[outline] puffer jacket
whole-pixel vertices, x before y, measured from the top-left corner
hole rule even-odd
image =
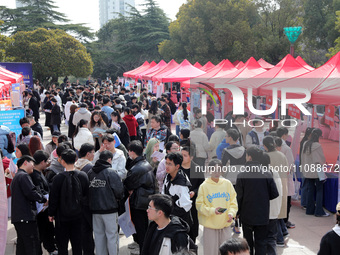
[[[89,189],[89,206],[92,213],[99,214],[106,214],[118,212],[119,205],[118,204],[118,200],[122,199],[124,194],[124,188],[120,178],[116,173],[111,167],[111,164],[106,161],[99,159],[93,167],[88,173],[89,181],[90,182]]]
[[[10,130],[7,126],[0,125],[0,147],[2,151],[4,156],[8,158],[12,158],[13,156],[12,154],[8,153],[7,149],[8,143],[7,135],[9,134]]]
[[[74,138],[74,148],[79,151],[81,147],[81,145],[85,143],[90,143],[88,144],[94,145],[94,142],[92,134],[88,128],[81,127],[80,129],[79,127],[79,131],[77,134]]]
[[[148,206],[149,202],[149,195],[155,194],[155,178],[153,173],[153,169],[149,163],[145,159],[142,155],[133,160],[130,164],[130,169],[125,180],[124,181],[124,185],[128,191],[133,191],[133,192],[130,198],[130,205],[132,209],[146,210]]]

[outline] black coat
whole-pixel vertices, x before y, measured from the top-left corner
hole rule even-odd
[[[45,112],[45,126],[50,126],[51,124],[51,113],[47,112]],[[50,101],[47,101],[44,105],[44,110],[52,110],[53,105],[52,104]]]
[[[51,116],[51,125],[60,125],[61,123],[61,112],[60,107],[56,104],[52,107]]]
[[[39,113],[39,109],[40,105],[35,97],[31,97],[29,101],[29,108],[33,111],[33,115],[36,121],[38,121],[39,117],[40,117]]]
[[[131,162],[130,167],[131,167],[124,182],[125,188],[129,191],[133,191],[133,192],[130,198],[130,206],[134,209],[145,210],[148,208],[149,200],[149,195],[155,194],[155,177],[153,174],[153,169],[149,163],[145,159],[143,156],[140,156]]]

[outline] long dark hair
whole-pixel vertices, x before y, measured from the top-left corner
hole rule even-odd
[[[100,126],[105,124],[99,111],[94,111],[91,116],[90,124],[90,128],[94,128],[96,125]],[[94,120],[94,116],[97,115],[99,116],[99,118],[98,122],[95,122]]]
[[[142,102],[142,104],[145,100],[146,104],[146,105],[145,109],[148,110],[149,110],[149,100],[146,98],[144,98]]]
[[[274,145],[276,145],[273,137],[271,136],[268,136],[264,137],[263,141],[263,145],[266,146],[266,147],[268,151],[269,152],[276,151],[276,146]]]
[[[116,117],[117,117],[117,121],[118,123],[122,122],[122,120],[119,112],[115,111],[110,114]]]
[[[22,143],[24,144],[20,144],[15,147],[18,149],[19,149],[23,157],[24,156],[26,155],[31,156],[28,144]]]
[[[73,136],[74,137],[78,134],[79,130],[83,125],[87,125],[88,123],[88,121],[84,119],[81,119],[77,125],[76,129]]]
[[[184,101],[182,104],[184,118],[184,120],[188,120],[188,116],[187,105]]]
[[[317,128],[313,130],[311,134],[311,138],[305,143],[304,150],[303,152],[305,153],[309,153],[310,154],[311,152],[311,148],[313,143],[315,142],[319,142],[319,139],[322,135],[322,131],[318,128]]]
[[[151,105],[149,111],[151,114],[156,115],[158,111],[158,105],[156,100],[153,100],[151,103]]]

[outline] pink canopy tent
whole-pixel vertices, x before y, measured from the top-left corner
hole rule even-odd
[[[139,70],[144,68],[146,66],[150,66],[150,63],[147,61],[145,61],[142,65],[132,70],[128,71],[124,73],[123,74],[124,77],[132,77],[129,75],[135,72],[138,72]]]
[[[235,66],[241,61],[237,60],[231,63],[234,65]]]
[[[157,71],[156,71],[152,73],[146,74],[148,75],[143,75],[143,79],[155,81],[157,80],[154,77],[163,73],[167,72],[172,69],[178,66],[180,65],[176,62],[176,61],[172,59],[167,65]]]
[[[268,70],[274,67],[275,66],[271,64],[266,61],[262,58],[257,61],[261,67]]]
[[[141,78],[145,75],[159,70],[161,68],[167,65],[167,63],[163,60],[161,60],[158,64],[153,67],[150,68],[142,72],[137,74],[136,77],[137,78]]]
[[[203,68],[202,67],[202,65],[198,62],[196,62],[193,66],[199,69]]]
[[[297,57],[296,58],[296,59],[301,65],[310,70],[311,71],[316,69],[306,63],[303,59],[303,58],[299,56]]]
[[[205,73],[205,72],[191,65],[189,61],[185,59],[180,65],[175,68],[172,69],[167,72],[157,75],[154,78],[159,81],[164,83],[167,82],[179,82],[187,80],[191,78],[196,77]]]
[[[1,80],[8,81],[12,83],[17,83],[23,80],[23,75],[12,72],[4,68],[0,67],[0,78]]]
[[[207,72],[216,66],[209,61],[201,68],[200,67],[201,70]]]
[[[239,62],[236,66],[235,64],[235,68],[239,69],[243,68],[245,64],[243,63],[245,62],[239,61]]]
[[[278,64],[269,70],[253,77],[248,79],[237,82],[231,84],[240,88],[244,91],[247,91],[248,88],[253,88],[253,94],[258,96],[258,88],[265,88],[279,81],[285,80],[309,72],[309,70],[305,68],[300,64],[289,54],[281,60]]]

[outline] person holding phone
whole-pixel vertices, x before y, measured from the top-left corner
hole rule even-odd
[[[223,170],[221,161],[217,159],[214,159],[209,162],[210,177],[203,182],[199,188],[196,202],[196,206],[198,213],[198,219],[200,224],[204,226],[203,235],[203,248],[204,254],[219,254],[219,248],[224,241],[229,239],[232,235],[231,225],[236,214],[237,214],[238,208],[235,189],[230,181],[221,177],[222,170]]]

